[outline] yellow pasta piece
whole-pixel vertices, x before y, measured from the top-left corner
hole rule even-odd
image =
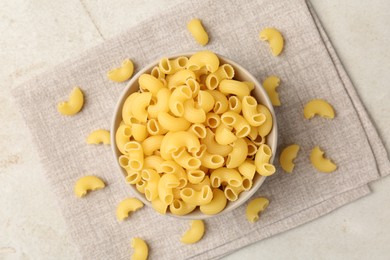
[[[207,151],[204,151],[200,158],[201,164],[201,165],[210,169],[215,169],[219,168],[223,165],[225,161],[223,157],[221,155],[217,154],[212,154]]]
[[[201,51],[192,55],[189,59],[187,65],[187,69],[194,71],[201,69],[202,67],[206,67],[207,70],[212,73],[216,71],[218,69],[219,65],[219,60],[218,56],[214,53],[210,51]]]
[[[162,127],[158,120],[154,119],[149,119],[146,124],[146,128],[148,133],[151,135],[162,135],[167,133],[168,131],[168,130]]]
[[[209,39],[208,35],[199,19],[193,19],[187,24],[187,28],[190,32],[194,38],[200,45],[204,46],[208,43]]]
[[[165,75],[166,76],[164,72],[162,72],[160,68],[157,66],[155,66],[152,70],[150,74],[154,77],[158,79],[165,79]]]
[[[188,170],[193,170],[197,169],[201,166],[201,162],[200,159],[197,158],[190,155],[185,149],[185,147],[181,147],[176,151],[172,152],[172,158],[182,167]]]
[[[241,98],[245,96],[249,96],[250,95],[250,91],[247,85],[243,82],[235,80],[234,80],[225,79],[221,81],[218,87],[218,88],[223,94],[228,95],[235,95]]]
[[[275,173],[276,169],[275,169],[274,165],[270,164],[269,161],[272,155],[272,152],[269,146],[265,144],[261,144],[256,154],[255,159],[256,170],[260,175],[265,176],[269,176]]]
[[[197,108],[195,107],[195,103],[193,99],[189,99],[184,102],[184,110],[183,117],[188,121],[192,123],[201,123],[205,122],[206,118],[206,114],[204,110],[201,108]]]
[[[241,175],[250,180],[252,180],[256,172],[256,166],[253,161],[254,160],[246,160],[245,162],[241,164],[238,168],[238,172],[239,171]]]
[[[123,121],[125,124],[130,125],[132,124],[131,120],[133,117],[132,109],[133,103],[133,102],[137,97],[140,93],[138,92],[134,92],[127,97],[123,105],[122,110],[122,117]]]
[[[127,154],[128,162],[127,167],[123,167],[126,168],[130,168],[130,169],[135,171],[139,171],[142,169],[144,161],[144,154],[142,146],[139,142],[135,141],[130,141],[125,145],[124,149]]]
[[[137,237],[131,239],[131,246],[134,250],[134,252],[131,257],[131,260],[146,260],[148,257],[148,247],[145,241],[139,238],[135,238]]]
[[[229,168],[235,168],[241,165],[246,159],[248,155],[248,147],[244,139],[242,138],[238,138],[232,145],[233,149],[231,153],[228,154],[228,157],[226,161],[226,167]]]
[[[266,120],[266,116],[262,113],[258,111],[257,110],[257,105],[258,105],[257,101],[254,97],[250,96],[244,96],[242,100],[242,110],[244,118],[245,118],[250,125],[251,126],[259,126],[263,124]]]
[[[208,175],[206,175],[202,182],[201,182],[197,184],[193,184],[188,182],[186,186],[184,187],[186,188],[190,188],[196,191],[201,191],[204,186],[206,186],[211,187],[211,183],[210,179]]]
[[[126,153],[124,149],[126,143],[130,141],[131,135],[131,130],[130,126],[123,124],[121,124],[118,128],[116,132],[115,140],[118,150],[123,154],[125,154]]]
[[[228,100],[229,104],[229,110],[230,110],[236,113],[241,113],[242,107],[242,103],[238,97],[236,96],[230,96]]]
[[[161,164],[165,161],[160,156],[154,155],[150,155],[152,156],[146,156],[144,159],[144,163],[143,168],[146,169],[153,169],[157,171],[157,172],[161,172]]]
[[[182,56],[175,59],[171,60],[170,60],[167,58],[162,58],[159,63],[159,69],[165,74],[173,74],[178,71],[183,69],[187,66],[188,60],[188,58]]]
[[[80,88],[76,87],[71,91],[68,101],[58,103],[57,109],[60,114],[70,116],[77,114],[82,108],[84,103],[84,99],[83,94]]]
[[[89,134],[86,140],[87,144],[102,144],[100,143],[106,144],[110,144],[110,132],[106,130],[101,129],[93,131]]]
[[[213,188],[217,188],[221,186],[222,183],[226,183],[231,186],[235,187],[239,187],[242,183],[242,177],[238,171],[234,169],[230,169],[225,167],[221,167],[213,171],[212,172],[210,176],[211,185]]]
[[[196,205],[189,204],[179,199],[174,199],[172,203],[169,207],[170,211],[172,214],[182,216],[187,214],[193,211],[196,207]]]
[[[140,89],[145,92],[145,91],[149,91],[152,95],[152,96],[156,96],[160,89],[164,88],[164,85],[161,80],[160,80],[156,78],[151,75],[147,74],[143,74],[139,77],[138,81]]]
[[[194,72],[190,70],[186,70],[180,70],[175,73],[176,74],[170,75],[170,76],[168,80],[168,88],[171,89],[176,88],[174,87],[180,86],[186,83],[187,80],[192,78],[193,80],[196,77]]]
[[[229,64],[223,64],[218,68],[216,72],[208,74],[206,78],[205,83],[208,89],[212,90],[217,88],[220,82],[225,79],[232,79],[234,76],[234,68]]]
[[[148,201],[152,201],[159,197],[158,185],[160,180],[160,176],[157,172],[156,170],[150,169],[143,169],[141,175],[142,179],[143,179],[148,182],[147,183],[145,189],[145,196]]]
[[[148,92],[144,92],[137,95],[137,98],[133,100],[132,105],[132,113],[134,117],[135,118],[140,122],[146,123],[148,116],[147,108],[149,105],[152,97],[152,93]]]
[[[177,132],[170,132],[165,135],[162,141],[160,150],[161,152],[161,157],[165,159],[165,160],[169,160],[172,159],[172,152],[176,152],[182,147],[186,147],[188,152],[192,153],[197,152],[200,148],[200,144],[199,140],[196,136],[196,135],[190,132],[183,131],[179,131]]]
[[[133,63],[130,59],[126,59],[122,62],[121,67],[110,70],[107,74],[107,77],[111,80],[117,82],[123,82],[129,79],[130,79],[133,74],[134,70],[134,66]]]
[[[224,124],[220,124],[216,129],[215,134],[215,139],[218,144],[222,145],[226,145],[230,144],[234,142],[238,139],[236,135],[232,132],[232,127],[229,127]]]
[[[277,29],[273,28],[265,28],[260,32],[259,36],[260,40],[264,41],[268,41],[271,51],[274,56],[278,56],[282,52],[284,45],[284,40],[282,35]]]
[[[246,208],[246,216],[249,222],[253,223],[259,220],[259,213],[263,211],[267,208],[269,204],[269,200],[263,197],[259,197],[259,198],[252,199],[248,204]]]
[[[227,185],[224,190],[224,194],[226,198],[230,201],[236,201],[238,198],[240,193],[244,191],[249,190],[252,186],[252,180],[244,178],[243,177],[242,185],[238,187],[230,186],[232,185]]]
[[[164,137],[163,135],[155,135],[147,138],[142,142],[142,146],[144,154],[147,156],[149,156],[153,154],[156,150],[160,149],[162,141]]]
[[[226,206],[227,202],[227,200],[225,196],[223,191],[219,189],[213,189],[213,198],[210,203],[209,203],[205,205],[201,205],[199,208],[202,213],[208,215],[213,215],[217,214],[223,210]]]
[[[99,177],[95,176],[85,176],[78,179],[74,187],[74,191],[76,196],[80,198],[86,195],[88,191],[92,191],[101,189],[105,187],[104,183]]]
[[[167,173],[162,175],[158,183],[158,195],[162,202],[166,204],[167,205],[171,204],[173,201],[173,194],[172,190],[173,188],[177,188],[180,184],[180,183],[176,175],[171,173]]]
[[[218,114],[210,112],[206,114],[206,126],[208,126],[210,128],[217,128],[220,124],[221,123],[220,116]],[[257,135],[257,132],[256,133]]]
[[[230,111],[224,113],[221,117],[221,122],[228,126],[232,126],[235,130],[236,131],[236,135],[238,138],[242,138],[248,136],[251,130],[251,127],[246,119],[242,116],[237,113]]]
[[[258,149],[257,144],[254,143],[254,142],[247,138],[244,138],[245,142],[247,143],[248,151],[248,156],[252,156],[255,155]]]
[[[144,205],[141,201],[135,198],[129,198],[122,200],[118,205],[116,211],[116,213],[117,219],[121,221],[127,218],[128,217],[130,212],[134,212],[143,207]]]
[[[283,169],[284,170],[289,173],[292,173],[293,170],[295,165],[294,165],[293,161],[297,156],[298,152],[300,148],[299,145],[295,144],[287,146],[283,149],[280,155],[280,159],[279,160],[280,164]]]
[[[189,131],[196,135],[199,138],[205,138],[207,133],[206,131],[206,127],[203,124],[197,123],[193,124],[192,124],[190,128],[186,131]]]
[[[208,152],[209,152],[212,154],[217,154],[224,157],[228,155],[233,149],[230,145],[221,145],[217,143],[215,139],[215,135],[211,130],[207,128],[206,131],[206,136],[205,138],[201,140],[202,144],[205,144],[207,148]]]
[[[183,188],[180,192],[180,195],[183,201],[189,204],[196,205],[205,205],[211,202],[212,198],[213,198],[213,194],[211,189],[210,186],[204,185],[199,192],[191,188],[187,187]]]
[[[335,171],[337,169],[337,165],[332,162],[331,160],[324,157],[324,152],[318,147],[320,146],[315,146],[317,147],[314,147],[310,155],[310,160],[312,164],[317,170],[321,172],[328,173]]]
[[[278,88],[280,84],[280,79],[276,76],[270,76],[263,81],[263,86],[267,93],[267,94],[269,97],[273,106],[280,106],[281,104],[278,93],[276,90],[277,86]]]
[[[167,207],[168,209],[168,204],[167,204],[160,199],[161,198],[157,198],[155,199],[151,202],[152,204],[153,209],[157,211],[159,213],[163,215],[167,214],[166,213]]]
[[[304,116],[306,119],[310,119],[314,117],[316,115],[329,119],[333,119],[335,115],[334,109],[333,108],[327,101],[320,99],[314,99],[307,103],[304,108]]]
[[[180,117],[181,118],[175,117],[166,112],[160,112],[158,115],[158,121],[159,123],[163,128],[173,132],[186,130],[190,127],[191,123],[185,119]]]
[[[143,194],[145,193],[145,189],[147,184],[147,182],[141,179],[140,181],[136,183],[136,188],[139,192]]]
[[[201,182],[202,182],[205,177],[205,172],[201,171],[203,170],[196,169],[192,169],[194,170],[188,170],[187,173],[187,177],[189,182],[193,184],[197,184]]]
[[[205,230],[205,226],[203,221],[201,220],[192,220],[190,225],[191,225],[189,230],[185,232],[183,236],[181,238],[181,242],[187,244],[192,244],[197,242],[203,237]]]
[[[221,114],[227,111],[229,106],[229,103],[227,98],[224,94],[219,91],[215,90],[208,90],[207,92],[212,95],[215,101],[214,105],[213,112],[217,114]]]
[[[198,93],[197,98],[197,102],[199,107],[206,113],[207,113],[213,109],[215,101],[214,100],[213,96],[209,93],[205,91],[201,90]]]
[[[127,168],[125,169],[127,174],[126,178],[126,182],[129,184],[134,184],[138,183],[141,179],[141,175],[139,171],[129,168]]]
[[[156,103],[154,104],[150,104],[147,109],[148,114],[148,118],[157,118],[159,112],[168,112],[169,110],[169,101],[171,94],[170,90],[166,88],[161,88],[157,93],[156,99]]]
[[[259,112],[265,115],[266,118],[263,124],[258,127],[258,133],[261,138],[265,138],[271,131],[273,126],[273,120],[272,115],[268,108],[266,106],[259,104],[257,107]]]
[[[192,91],[190,87],[186,85],[184,85],[178,87],[174,89],[169,99],[168,103],[169,109],[173,115],[181,117],[182,115],[183,117],[184,111],[184,101],[188,100],[188,99],[192,98]]]

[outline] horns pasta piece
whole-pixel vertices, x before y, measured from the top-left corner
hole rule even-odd
[[[200,20],[195,18],[196,19],[192,19],[187,25],[187,28],[190,32],[194,38],[200,45],[204,46],[208,43],[209,39],[209,37],[202,24]]]
[[[117,82],[123,82],[129,79],[130,79],[133,74],[134,70],[134,66],[133,63],[130,59],[126,59],[122,62],[121,67],[110,70],[107,74],[107,77],[111,80]]]
[[[328,173],[335,171],[337,169],[337,165],[331,161],[331,160],[324,157],[324,153],[320,148],[319,146],[315,146],[311,152],[310,156],[310,160],[312,164],[317,170],[321,172]]]
[[[276,90],[277,86],[278,88],[280,84],[280,79],[276,76],[268,76],[263,82],[263,86],[267,93],[270,99],[273,106],[280,106],[281,104],[278,93]]]
[[[106,130],[100,129],[92,131],[88,136],[86,141],[88,145],[89,144],[102,144],[100,143],[106,144],[110,144],[110,132]]]
[[[99,177],[95,176],[84,176],[80,178],[79,178],[76,183],[74,187],[74,191],[76,196],[80,198],[86,195],[88,191],[93,191],[97,190],[102,189],[105,187],[105,183]]]
[[[141,201],[135,198],[129,198],[122,200],[118,205],[116,211],[116,213],[117,219],[121,221],[127,218],[128,217],[130,212],[134,212],[143,207],[144,205]]]
[[[260,32],[259,36],[260,40],[264,41],[268,41],[271,51],[274,56],[278,56],[282,52],[284,45],[284,40],[282,35],[277,29],[273,28],[265,28]]]
[[[70,116],[77,114],[82,108],[84,103],[84,97],[82,92],[80,88],[76,87],[71,91],[68,101],[58,103],[57,109],[60,114]]]
[[[140,238],[134,237],[131,241],[131,247],[132,247],[134,251],[131,257],[131,260],[146,260],[148,257],[148,246],[145,241]]]
[[[297,155],[300,148],[299,145],[295,144],[293,144],[288,146],[283,149],[280,155],[279,161],[281,166],[283,169],[284,170],[289,173],[293,173],[292,172],[295,166],[293,162]]]
[[[181,238],[181,242],[185,244],[192,244],[197,242],[203,237],[205,230],[205,226],[203,221],[201,220],[192,220],[190,224],[191,225],[189,230],[186,231]]]
[[[320,99],[314,99],[307,103],[304,108],[304,116],[306,119],[310,119],[314,117],[316,115],[318,115],[325,118],[332,119],[335,117],[335,113],[333,108],[327,101]]]
[[[263,197],[259,197],[259,198],[252,199],[248,204],[246,208],[246,216],[249,222],[253,223],[259,220],[259,213],[263,211],[267,208],[269,204],[269,200]]]

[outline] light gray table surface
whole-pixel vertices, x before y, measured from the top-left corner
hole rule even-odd
[[[10,88],[64,60],[73,57],[147,18],[168,6],[172,6],[184,0],[167,1],[125,0],[110,1],[94,0],[43,1],[39,0],[1,0],[0,5],[0,181],[0,259],[80,259],[79,254],[68,233],[57,203],[44,177],[36,154],[32,147],[30,134],[10,94]],[[225,258],[230,260],[239,259],[390,259],[390,177],[371,184],[372,194],[307,224],[244,248]],[[311,0],[342,61],[389,150],[390,146],[390,11],[390,0],[359,1],[355,0]]]

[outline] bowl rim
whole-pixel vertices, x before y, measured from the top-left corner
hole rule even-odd
[[[115,136],[118,125],[117,120],[118,115],[122,113],[122,107],[124,102],[129,95],[137,91],[129,93],[133,85],[137,82],[139,77],[143,74],[151,71],[159,62],[163,58],[174,59],[182,56],[189,57],[200,51],[190,51],[188,52],[184,52],[161,56],[159,59],[147,64],[134,75],[132,77],[126,85],[119,97],[115,106],[110,128],[111,134],[111,147],[117,168],[122,174],[124,177],[124,171],[119,164],[118,159],[121,154],[116,147],[116,140]],[[278,128],[274,108],[263,86],[245,67],[226,57],[215,52],[212,52],[218,56],[218,58],[223,60],[223,64],[227,63],[231,64],[234,68],[239,70],[254,83],[255,87],[260,93],[265,102],[261,102],[269,109],[273,119],[273,124],[272,129],[267,138],[267,144],[270,144],[270,147],[273,152],[269,163],[273,163],[277,149],[278,135]],[[266,176],[262,176],[260,180],[247,191],[240,193],[240,195],[244,195],[246,197],[233,202],[229,201],[227,202],[232,205],[228,208],[225,207],[221,212],[213,215],[207,215],[202,213],[198,210],[200,213],[196,215],[192,214],[193,212],[183,216],[172,214],[169,210],[163,215],[183,219],[205,219],[218,216],[232,211],[247,202],[259,189],[266,179]],[[139,192],[133,185],[130,185],[131,192],[136,198],[141,200],[145,204],[152,208],[151,202],[146,199],[144,195]],[[269,136],[272,132],[272,140],[268,140]],[[153,209],[156,213],[161,214]],[[259,99],[255,97],[257,101]]]

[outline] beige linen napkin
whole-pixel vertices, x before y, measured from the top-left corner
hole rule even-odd
[[[233,1],[192,1],[174,8],[145,22],[73,59],[60,65],[13,90],[13,94],[30,129],[48,180],[58,200],[71,233],[84,259],[128,259],[131,253],[129,241],[135,236],[144,238],[149,245],[151,259],[204,259],[217,258],[249,244],[310,221],[369,193],[368,183],[390,173],[390,163],[382,143],[341,64],[315,15],[304,0],[284,1],[253,0],[240,2],[239,6]],[[280,133],[279,150],[289,144],[298,143],[301,147],[293,175],[284,173],[276,161],[277,173],[267,179],[255,196],[266,196],[272,203],[256,224],[249,224],[245,217],[245,205],[227,214],[207,220],[207,232],[199,243],[192,245],[184,245],[179,242],[181,234],[188,228],[188,222],[174,218],[163,216],[146,207],[132,215],[127,221],[120,223],[115,219],[115,209],[118,202],[132,194],[115,164],[110,147],[86,145],[85,139],[89,132],[98,128],[109,129],[115,103],[126,83],[118,84],[106,80],[106,72],[126,58],[134,59],[137,69],[167,54],[201,49],[186,31],[186,22],[193,17],[200,17],[212,38],[207,48],[232,59],[243,65],[261,81],[269,75],[276,74],[283,80],[279,90],[282,106],[275,109]],[[66,99],[73,86],[81,86],[86,96],[84,109],[74,117],[65,117],[58,114],[56,107],[57,102]],[[334,120],[315,118],[309,121],[303,119],[302,110],[304,104],[314,98],[324,98],[334,105],[337,115]],[[94,174],[102,177],[108,185],[105,189],[90,194],[81,200],[73,195],[73,185],[77,179],[86,174]],[[261,29],[270,26],[281,29],[286,41],[285,49],[279,57],[273,57],[265,43],[259,41],[258,34]],[[312,167],[308,158],[310,151],[316,145],[320,145],[338,165],[338,170],[331,174],[319,173]]]

